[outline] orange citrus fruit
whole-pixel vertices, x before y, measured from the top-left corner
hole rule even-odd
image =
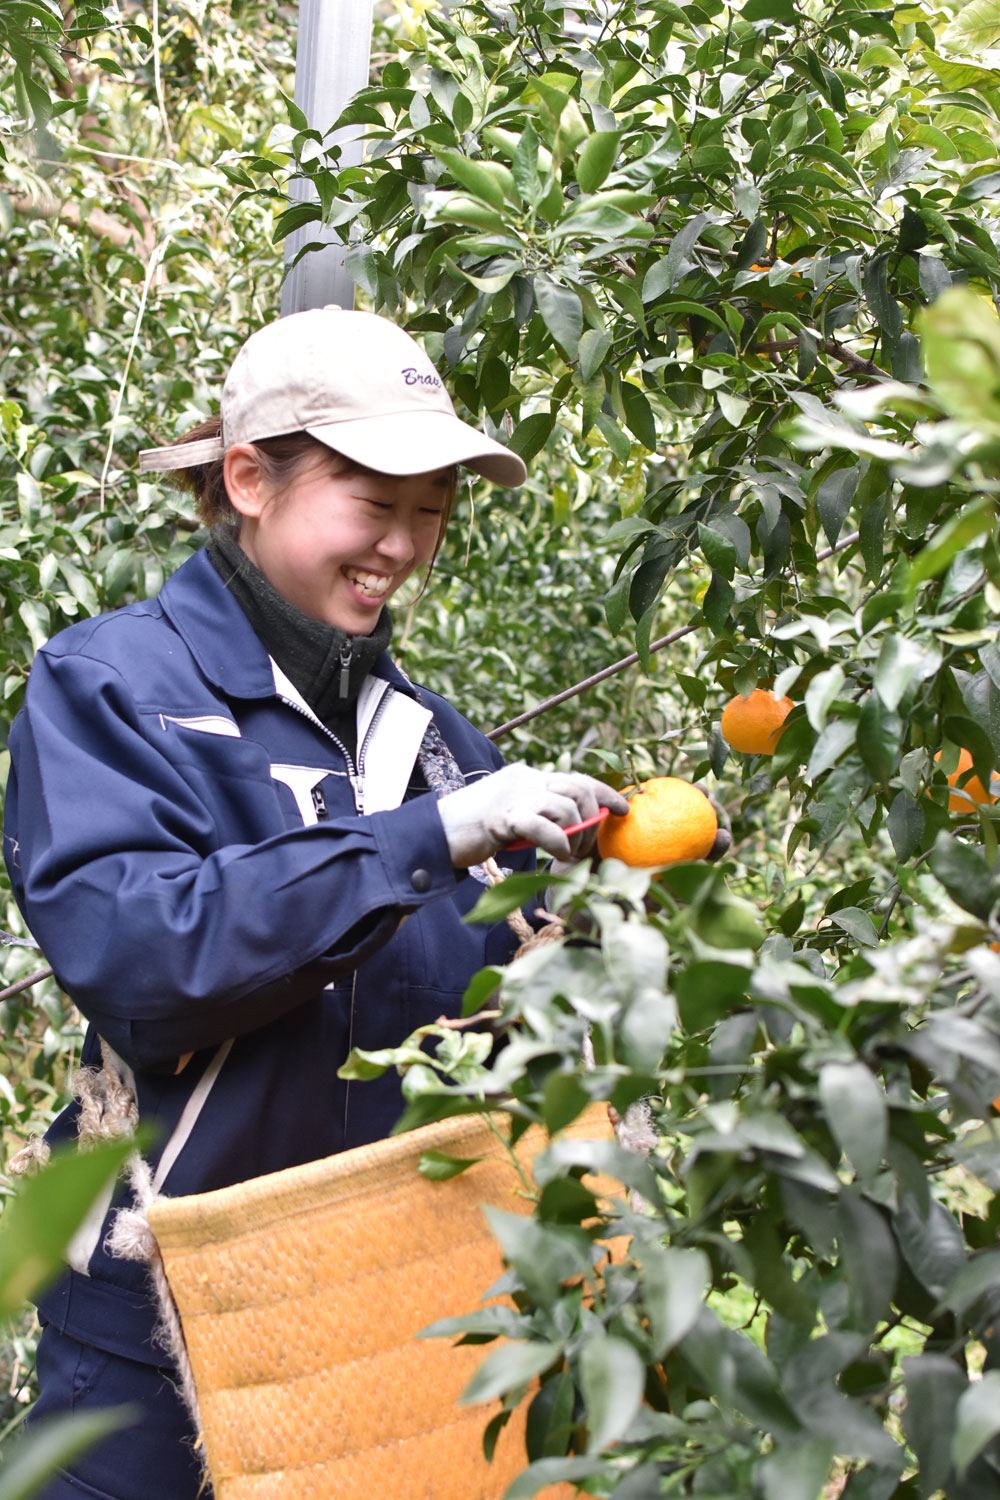
[[[967,749],[961,747],[957,769],[947,776],[949,786],[956,789],[949,796],[949,808],[954,811],[971,811],[972,803],[993,803],[998,799],[986,789],[978,776],[972,776],[962,782],[965,774],[973,766],[973,757]],[[935,754],[935,761],[940,761],[942,752]]]
[[[722,714],[721,731],[728,744],[737,752],[768,755],[773,754],[785,719],[793,706],[792,700],[786,696],[779,699],[768,689],[756,688],[746,698],[738,694],[728,702]]]
[[[621,817],[609,815],[599,827],[597,841],[600,856],[616,858],[633,867],[651,867],[704,858],[711,852],[718,829],[717,816],[706,794],[694,785],[674,776],[649,779],[637,789],[626,788],[625,793],[633,792],[627,814]]]

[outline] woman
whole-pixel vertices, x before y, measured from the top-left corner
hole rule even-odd
[[[155,599],[70,627],[39,652],[12,736],[4,848],[18,903],[61,984],[90,1022],[82,1056],[107,1104],[119,1078],[158,1137],[150,1158],[159,1190],[173,1196],[211,1190],[386,1136],[402,1109],[396,1079],[352,1086],[336,1076],[351,1047],[393,1046],[423,1022],[457,1012],[470,975],[511,955],[509,930],[462,924],[481,890],[475,866],[521,838],[562,860],[586,852],[589,835],[562,832],[605,806],[623,814],[625,800],[592,778],[505,767],[494,747],[442,698],[414,687],[387,655],[391,626],[385,603],[415,569],[434,560],[462,465],[508,487],[524,481],[522,460],[459,420],[435,370],[408,334],[373,314],[324,309],[291,316],[253,334],[236,358],[223,390],[220,433],[143,454],[141,467],[189,471],[213,540],[181,568]],[[72,1244],[67,1275],[40,1299],[39,1414],[138,1401],[143,1421],[88,1453],[46,1493],[50,1500],[90,1495],[103,1500],[193,1500],[202,1481],[191,1430],[155,1332],[156,1314],[144,1271],[106,1248],[111,1217],[128,1198],[122,1189],[93,1213]],[[74,1138],[82,1119],[77,1101],[51,1127],[50,1141]],[[504,863],[525,869],[533,854],[504,856]]]

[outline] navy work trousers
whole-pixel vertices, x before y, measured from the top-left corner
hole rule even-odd
[[[194,1449],[195,1434],[171,1372],[81,1344],[49,1324],[42,1330],[37,1359],[40,1394],[26,1421],[29,1431],[44,1417],[131,1404],[140,1412],[137,1422],[112,1434],[73,1461],[70,1472],[62,1472],[44,1491],[39,1500],[149,1500],[211,1500],[211,1490]]]

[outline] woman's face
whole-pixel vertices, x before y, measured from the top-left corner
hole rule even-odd
[[[305,614],[355,635],[371,633],[383,605],[417,567],[433,558],[454,478],[451,470],[399,477],[363,470],[333,475],[322,462],[306,468],[278,498],[261,492],[253,515],[243,509],[239,538],[243,550],[278,592]]]

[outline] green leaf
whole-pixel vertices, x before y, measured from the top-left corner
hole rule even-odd
[[[633,1242],[633,1254],[641,1270],[641,1290],[642,1304],[649,1326],[653,1358],[659,1361],[685,1337],[694,1324],[711,1284],[711,1268],[706,1256],[701,1251]]]
[[[877,947],[879,940],[870,914],[861,908],[848,906],[830,913],[830,920],[839,926],[864,947]]]
[[[944,1355],[926,1354],[902,1358],[901,1366],[905,1381],[906,1401],[902,1418],[905,1435],[918,1460],[921,1494],[930,1495],[946,1486],[952,1467],[951,1451],[957,1403],[969,1383],[955,1361]]]
[[[18,605],[17,612],[27,632],[34,652],[40,650],[47,640],[50,633],[49,613],[45,606],[32,599],[22,599]]]
[[[638,387],[626,380],[621,383],[621,391],[625,422],[628,429],[651,453],[657,450],[657,438],[656,425],[652,409],[646,396]]]
[[[799,19],[793,0],[747,0],[740,13],[747,22],[773,20],[794,24]]]
[[[550,1486],[565,1483],[575,1484],[604,1469],[604,1461],[595,1457],[585,1458],[576,1457],[568,1458],[551,1457],[537,1460],[520,1473],[504,1493],[503,1500],[531,1500],[541,1490]]]
[[[966,182],[955,196],[955,205],[962,205],[977,202],[987,197],[995,197],[1000,196],[1000,171],[993,171],[978,176]]]
[[[1000,0],[970,0],[959,12],[941,34],[940,39],[947,50],[971,55],[994,47],[1000,39]]]
[[[889,292],[887,279],[889,254],[885,252],[872,258],[865,267],[863,281],[865,298],[883,333],[890,342],[896,342],[902,331],[902,316],[898,304]]]
[[[686,1336],[680,1347],[710,1391],[723,1405],[735,1407],[779,1440],[790,1440],[802,1435],[802,1423],[787,1400],[776,1370],[768,1359],[746,1335],[724,1327],[710,1310],[703,1307],[693,1328]]]
[[[499,163],[491,163],[489,168],[484,162],[473,160],[455,151],[437,149],[434,154],[451,172],[457,182],[475,197],[481,199],[495,209],[503,210],[507,196],[498,173],[503,172],[510,178],[513,189],[513,176]]]
[[[580,337],[578,347],[580,376],[586,383],[602,368],[611,348],[611,338],[605,331],[589,328]]]
[[[966,1262],[966,1245],[961,1228],[947,1208],[935,1199],[929,1197],[921,1204],[911,1192],[902,1195],[899,1206],[892,1218],[893,1231],[900,1249],[910,1269],[934,1299],[939,1299],[954,1281]]]
[[[533,1169],[537,1181],[541,1187],[575,1169],[581,1169],[592,1175],[605,1174],[637,1190],[652,1201],[660,1196],[657,1180],[644,1156],[640,1153],[625,1148],[610,1140],[587,1140],[567,1139],[554,1142],[536,1157]]]
[[[493,923],[504,919],[508,914],[524,905],[536,894],[545,889],[550,882],[549,874],[527,873],[514,873],[498,884],[484,891],[473,908],[462,920],[466,923]]]
[[[912,599],[921,583],[942,573],[957,555],[979,536],[995,527],[995,508],[991,499],[982,498],[959,511],[934,532],[924,548],[917,554],[910,566],[906,580],[907,598]]]
[[[944,291],[952,291],[952,276],[945,264],[934,255],[922,255],[918,258],[921,265],[921,290],[929,302],[936,302]]]
[[[714,571],[702,603],[702,608],[705,619],[714,635],[719,636],[725,634],[729,625],[730,613],[735,602],[735,592],[733,586],[721,575]]]
[[[714,530],[709,525],[698,523],[698,537],[702,552],[711,567],[731,583],[735,572],[737,560],[735,546],[728,536]]]
[[[946,410],[963,421],[976,420],[992,423],[1000,422],[1000,398],[996,393],[1000,380],[1000,327],[991,304],[967,286],[954,286],[939,295],[935,302],[918,316],[929,385]]]
[[[48,1164],[36,1174],[26,1178],[6,1206],[0,1224],[0,1314],[10,1316],[61,1272],[67,1248],[91,1207],[114,1178],[137,1144],[131,1138],[100,1145],[84,1153],[73,1146],[55,1149]]]
[[[462,1017],[467,1018],[475,1014],[490,1000],[497,994],[504,971],[493,967],[487,967],[477,972],[469,983],[463,996]]]
[[[719,389],[716,393],[716,402],[725,419],[733,428],[741,429],[750,404],[748,400],[733,395]]]
[[[897,1259],[894,1240],[880,1212],[854,1189],[844,1188],[839,1195],[836,1209],[837,1229],[851,1301],[851,1319],[848,1325],[869,1333],[888,1312],[897,1273]]]
[[[562,1369],[543,1383],[531,1402],[526,1423],[525,1448],[530,1459],[561,1458],[568,1452],[573,1436],[576,1390],[574,1382],[568,1370]]]
[[[586,1337],[579,1354],[579,1380],[585,1404],[588,1433],[587,1452],[598,1452],[621,1438],[637,1415],[642,1404],[645,1382],[645,1368],[635,1347],[625,1339],[611,1335]]]
[[[829,1475],[835,1450],[831,1442],[817,1437],[803,1443],[779,1446],[762,1461],[760,1468],[763,1484],[764,1500],[820,1500]]]
[[[982,1251],[971,1258],[952,1280],[941,1300],[941,1307],[960,1313],[964,1312],[985,1292],[1000,1289],[1000,1251]]]
[[[69,1466],[76,1457],[92,1448],[108,1435],[143,1420],[139,1406],[120,1406],[96,1411],[34,1420],[30,1431],[4,1443],[4,1457],[0,1471],[0,1500],[30,1500],[41,1492],[58,1471]]]
[[[877,693],[869,693],[863,701],[857,727],[857,746],[866,767],[875,779],[886,786],[895,769],[899,755],[903,726],[899,717],[885,708]]]
[[[805,703],[808,720],[817,733],[823,730],[829,710],[836,701],[845,683],[845,672],[838,662],[815,675],[806,690]]]
[[[674,991],[683,1024],[687,1030],[694,1032],[703,1030],[728,1015],[733,1007],[746,999],[750,976],[747,967],[714,959],[690,961],[673,978]]]
[[[964,703],[971,719],[986,736],[993,756],[1000,765],[1000,692],[986,670],[982,670],[975,675],[962,682],[961,689]]]
[[[869,1183],[880,1167],[886,1150],[888,1135],[888,1115],[884,1093],[869,1069],[860,1062],[832,1062],[824,1065],[819,1073],[819,1095],[827,1121],[840,1148],[854,1167],[859,1179]],[[833,915],[834,922],[842,919],[846,913],[842,911]],[[862,913],[870,928],[870,918]]]
[[[595,192],[606,179],[617,157],[620,138],[620,131],[599,131],[589,136],[580,151],[576,167],[576,180],[583,192],[589,194]]]
[[[241,149],[243,138],[243,125],[231,108],[221,104],[195,106],[188,116],[189,121],[200,124],[217,133],[231,147],[236,150]]]
[[[447,1181],[460,1174],[483,1159],[482,1157],[468,1158],[459,1158],[436,1149],[431,1149],[421,1153],[418,1163],[419,1173],[429,1180],[441,1182]]]
[[[955,1410],[955,1428],[952,1440],[952,1457],[955,1468],[960,1478],[988,1444],[1000,1431],[1000,1371],[986,1370],[978,1381],[970,1383],[958,1400]]]
[[[562,1346],[556,1343],[542,1342],[531,1342],[522,1344],[507,1344],[490,1354],[480,1365],[462,1393],[458,1404],[466,1406],[489,1401],[527,1384],[551,1365],[561,1356]]]
[[[940,663],[940,656],[930,652],[919,642],[898,634],[884,636],[874,674],[875,689],[887,710],[895,711],[914,680],[920,680],[936,671]]]
[[[544,447],[555,425],[555,418],[550,412],[536,412],[521,421],[515,429],[508,444],[509,448],[527,463]]]
[[[708,213],[698,213],[674,237],[664,258],[651,267],[644,280],[642,294],[644,303],[654,300],[665,291],[672,290],[685,260],[712,218]]]
[[[930,862],[932,872],[959,906],[982,920],[987,918],[997,895],[996,880],[979,851],[942,831],[937,836]]]
[[[817,509],[824,532],[831,546],[835,546],[844,522],[848,514],[858,485],[859,469],[855,467],[839,468],[825,478],[818,488],[816,497]]]
[[[900,1500],[899,1464],[891,1466],[873,1463],[869,1463],[851,1474],[841,1494],[840,1500],[891,1500],[895,1497]]]
[[[631,579],[627,573],[623,573],[619,580],[607,594],[605,600],[605,613],[609,628],[615,636],[621,631],[628,615]]]
[[[857,724],[852,718],[835,719],[826,725],[816,740],[807,765],[805,774],[807,782],[814,783],[820,775],[838,762],[846,751],[854,746]]]
[[[348,252],[344,259],[344,268],[356,283],[373,299],[378,298],[378,277],[377,266],[373,252],[367,245],[356,245]]]
[[[293,99],[285,95],[284,100],[286,107],[289,121],[293,129],[297,132],[308,130],[309,124],[307,117],[300,107],[295,103]]]
[[[925,812],[910,794],[901,789],[895,796],[890,807],[887,819],[887,828],[897,859],[902,863],[910,859],[920,848],[926,822]]]
[[[544,1121],[550,1135],[562,1130],[580,1115],[590,1102],[590,1098],[574,1074],[553,1073],[545,1084],[541,1108]]]
[[[603,411],[598,414],[596,421],[597,428],[601,432],[618,461],[623,464],[628,461],[631,451],[631,444],[629,438],[613,419]]]
[[[541,272],[534,280],[534,291],[539,310],[550,333],[570,357],[576,354],[582,330],[582,307],[579,296],[573,290],[554,281]]]
[[[539,137],[532,122],[528,120],[516,147],[512,161],[512,170],[515,183],[522,198],[530,207],[537,208],[545,194],[547,185],[542,181],[539,170]]]
[[[558,1299],[562,1282],[576,1277],[587,1276],[590,1270],[589,1238],[575,1227],[544,1225],[530,1218],[485,1205],[484,1212],[508,1262],[513,1268],[532,1300],[542,1307],[551,1307]]]

